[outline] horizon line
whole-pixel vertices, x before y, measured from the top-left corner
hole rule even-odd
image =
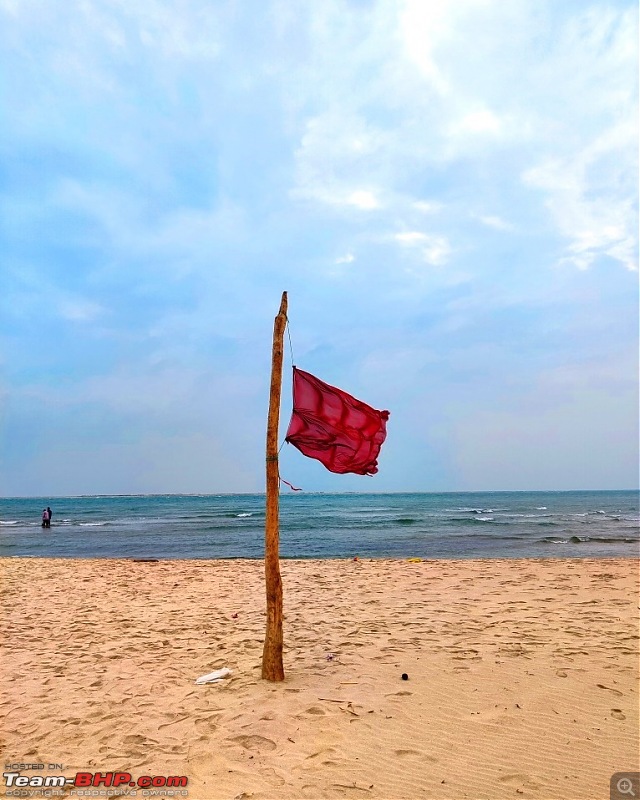
[[[340,491],[302,490],[302,495],[392,495],[415,494],[435,495],[442,494],[483,494],[500,493],[505,494],[528,493],[542,493],[549,494],[599,492],[640,492],[640,487],[634,488],[599,489],[476,489],[454,490],[412,490],[366,491],[344,490]],[[54,499],[120,498],[135,497],[139,498],[166,497],[209,497],[209,498],[238,496],[267,496],[265,491],[250,492],[168,492],[132,493],[109,493],[53,495],[40,494],[36,495],[0,495],[0,500]],[[299,496],[289,492],[280,492],[285,496]]]

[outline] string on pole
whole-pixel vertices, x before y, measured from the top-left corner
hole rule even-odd
[[[293,367],[295,363],[294,359],[292,343],[290,329],[290,324],[287,316],[286,323],[286,327],[288,338],[290,350],[291,362],[291,366]]]
[[[294,359],[291,335],[290,330],[290,326],[288,317],[286,317],[286,330],[289,344],[291,361],[291,366],[293,369],[294,363]],[[284,479],[279,475],[280,482],[286,484],[293,492],[302,491],[302,489],[294,486],[291,483]],[[283,447],[286,441],[286,436],[282,441],[278,453],[279,454]]]

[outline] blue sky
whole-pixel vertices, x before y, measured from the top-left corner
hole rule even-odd
[[[637,67],[638,15],[636,2],[516,0],[243,0],[237,3],[196,0],[0,0],[0,333],[2,337],[2,495],[261,491],[273,320],[283,289],[289,292],[290,329],[296,365],[392,414],[376,477],[336,476],[285,444],[280,474],[308,491],[634,488],[638,483]],[[281,426],[283,438],[290,411],[290,355],[287,348]]]

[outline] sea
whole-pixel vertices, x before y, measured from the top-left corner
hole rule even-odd
[[[423,559],[640,557],[639,496],[637,491],[520,492],[354,494],[282,493],[280,497],[280,554],[282,558],[401,558],[418,557]],[[0,557],[208,559],[264,558],[265,494],[159,495],[0,498]],[[53,513],[51,529],[41,528],[42,510],[49,505]]]

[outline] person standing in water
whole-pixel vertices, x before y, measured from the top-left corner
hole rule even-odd
[[[50,522],[51,523],[52,512],[49,506],[43,510],[42,517],[42,528],[51,528]]]

